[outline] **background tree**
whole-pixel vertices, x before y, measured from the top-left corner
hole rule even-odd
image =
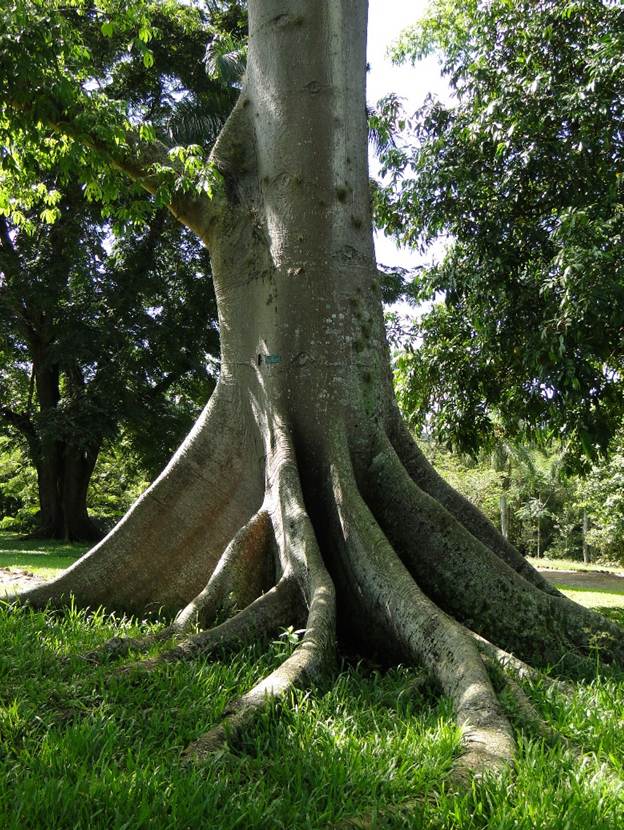
[[[206,355],[217,352],[216,313],[210,280],[210,259],[197,240],[167,216],[165,212],[101,159],[96,163],[80,149],[55,141],[47,154],[26,141],[14,119],[3,159],[1,177],[4,205],[0,210],[0,338],[5,358],[0,374],[0,423],[25,439],[31,461],[37,471],[40,508],[35,534],[55,538],[96,539],[102,531],[87,517],[87,490],[103,439],[113,437],[120,422],[125,423],[149,469],[155,473],[182,438],[197,412],[193,400],[204,400],[210,386]],[[86,85],[106,88],[107,100],[123,108],[137,122],[149,115],[151,131],[190,142],[197,133],[209,145],[231,108],[236,92],[236,70],[223,53],[243,31],[245,18],[237,4],[225,4],[214,20],[226,28],[220,31],[190,10],[176,14],[156,4],[139,14],[139,47],[128,55],[126,39],[91,12],[74,6],[74,47],[89,54],[90,72]],[[172,36],[172,47],[166,49],[151,36],[158,26],[167,26]],[[201,64],[209,41],[212,70],[222,73],[218,79],[210,78]],[[103,221],[98,200],[104,198],[110,221]],[[206,327],[206,314],[216,325]]]
[[[608,457],[593,466],[578,496],[579,507],[587,518],[587,543],[593,556],[609,561],[624,562],[624,446],[621,432],[613,442]]]
[[[508,436],[534,437],[539,433],[565,439],[573,455],[604,450],[622,420],[622,333],[624,325],[624,274],[622,270],[624,89],[624,8],[606,0],[546,0],[542,2],[433,2],[422,22],[404,36],[396,51],[397,59],[414,61],[431,52],[438,54],[455,99],[448,105],[430,99],[401,132],[404,119],[394,99],[386,101],[383,160],[387,186],[376,189],[377,218],[383,227],[407,245],[427,245],[438,237],[448,240],[447,250],[439,263],[418,273],[415,294],[435,303],[420,325],[421,342],[401,358],[402,403],[418,420],[430,413],[437,435],[455,446],[472,452],[494,431],[493,409]]]
[[[199,399],[213,386],[207,367],[208,354],[218,351],[217,326],[205,326],[206,316],[216,319],[208,256],[196,241],[158,211],[145,230],[128,230],[115,241],[79,191],[73,198],[63,197],[59,203],[60,215],[54,225],[41,224],[31,235],[12,228],[1,216],[0,272],[4,278],[0,307],[0,336],[6,358],[0,371],[1,415],[5,428],[22,436],[37,474],[40,509],[34,533],[44,538],[95,539],[102,533],[87,515],[87,490],[103,441],[114,436],[123,422],[152,471],[157,469],[188,429]]]
[[[117,432],[112,440],[104,439],[89,487],[87,505],[90,514],[98,527],[109,531],[150,483],[151,473],[136,450],[132,438],[122,429]],[[0,436],[0,531],[23,533],[36,525],[39,511],[39,502],[36,472],[29,462],[27,449],[17,436]]]
[[[365,96],[367,1],[250,0],[248,69],[239,98],[206,164],[186,164],[195,151],[180,152],[121,115],[101,91],[89,90],[76,75],[71,20],[64,3],[17,3],[22,15],[34,8],[45,24],[28,27],[36,36],[36,61],[24,56],[20,40],[24,19],[0,35],[0,100],[5,110],[22,113],[22,130],[44,123],[50,135],[68,136],[105,158],[167,204],[172,213],[203,240],[211,253],[221,335],[221,375],[210,402],[169,465],[108,536],[60,577],[14,598],[31,604],[60,603],[72,592],[78,604],[177,612],[174,622],[158,635],[110,643],[106,655],[141,651],[174,636],[176,645],[139,664],[142,670],[268,638],[287,625],[303,634],[292,655],[225,712],[225,721],[196,741],[188,752],[196,759],[242,736],[265,706],[297,685],[310,686],[335,668],[336,638],[364,652],[425,664],[453,701],[465,744],[457,769],[465,775],[505,767],[514,755],[514,735],[490,682],[482,655],[501,655],[491,642],[539,665],[561,661],[572,652],[575,663],[591,667],[595,636],[602,638],[604,658],[624,662],[620,627],[566,599],[550,586],[471,504],[445,484],[421,455],[395,406],[373,241],[368,170]],[[3,78],[22,78],[26,61],[30,65],[29,90]],[[50,42],[45,33],[59,24],[65,37]]]
[[[507,539],[525,555],[540,555],[556,558],[581,559],[583,551],[583,513],[585,509],[595,529],[608,532],[601,518],[589,507],[588,494],[590,487],[587,477],[567,474],[561,451],[554,447],[540,449],[517,445],[507,448],[513,452],[511,459],[504,447],[486,448],[476,457],[451,452],[429,439],[421,442],[424,452],[448,482],[487,515],[490,520],[502,527],[501,516],[501,493],[504,494],[507,519]],[[619,543],[619,554],[615,555],[617,544],[615,540],[609,556],[602,554],[606,560],[619,561],[622,555],[621,539]],[[602,469],[603,463],[595,468]]]

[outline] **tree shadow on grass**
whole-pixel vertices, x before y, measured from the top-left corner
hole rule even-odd
[[[185,768],[179,760],[183,746],[219,719],[224,706],[284,658],[284,641],[276,641],[270,654],[252,648],[226,659],[173,665],[137,681],[127,677],[110,680],[110,666],[92,666],[77,657],[120,630],[120,618],[74,611],[41,613],[22,609],[0,616],[0,710],[4,757],[0,757],[0,776],[11,801],[0,796],[0,825],[8,829],[43,826],[51,830],[115,830],[124,826],[170,828],[207,824],[215,830],[283,827],[302,828],[357,827],[380,828],[456,826],[466,830],[488,826],[525,827],[537,814],[546,826],[586,826],[596,825],[615,830],[623,816],[601,789],[590,764],[585,772],[561,750],[520,735],[519,758],[513,781],[480,782],[463,795],[444,794],[444,780],[459,749],[459,737],[448,700],[436,697],[415,669],[397,668],[386,671],[366,663],[346,664],[329,690],[293,694],[276,717],[269,710],[237,750],[222,753],[199,768]],[[602,751],[599,714],[578,736],[589,753]],[[550,699],[544,690],[544,703],[555,715],[567,706],[562,694]],[[623,609],[607,609],[607,616],[622,622]],[[590,704],[591,687],[581,685],[577,710],[585,694]],[[605,681],[598,703],[603,707],[609,690]],[[138,629],[125,620],[125,634]],[[560,726],[573,722],[568,712]]]

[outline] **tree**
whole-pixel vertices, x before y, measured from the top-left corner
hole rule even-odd
[[[191,372],[205,391],[211,387],[205,356],[219,347],[215,326],[206,325],[206,314],[215,317],[208,258],[196,241],[159,211],[143,232],[129,231],[115,242],[76,188],[59,200],[60,215],[53,225],[42,224],[32,235],[22,232],[0,217],[0,274],[5,278],[0,296],[0,341],[5,347],[5,361],[0,373],[0,385],[5,403],[0,408],[0,421],[24,440],[37,475],[40,509],[34,536],[92,540],[101,538],[101,532],[87,514],[87,490],[103,441],[115,435],[120,423],[125,423],[147,451],[164,457],[154,445],[154,423],[159,422],[159,444],[173,449],[187,423],[185,415],[189,408],[180,383]],[[174,407],[170,393],[177,392],[181,405]]]
[[[151,477],[128,432],[122,427],[112,440],[104,440],[89,488],[87,505],[89,512],[98,526],[109,529],[118,521],[149,484]],[[36,472],[30,464],[24,443],[12,436],[0,436],[0,531],[23,532],[35,526],[39,505]]]
[[[125,182],[104,166],[82,187],[76,180],[91,163],[79,152],[40,153],[33,144],[25,153],[17,131],[5,154],[2,179],[9,218],[0,215],[0,341],[5,357],[0,374],[0,425],[25,440],[38,478],[40,509],[35,536],[95,540],[103,535],[87,514],[87,491],[103,440],[114,435],[120,423],[125,423],[154,468],[159,468],[189,427],[187,392],[180,384],[191,372],[202,397],[212,385],[205,356],[218,350],[216,325],[206,325],[206,315],[216,320],[208,257],[200,242],[169,217],[165,208],[149,204],[132,183]],[[106,97],[136,111],[150,111],[150,125],[176,137],[204,128],[203,139],[209,143],[229,112],[235,97],[228,85],[209,79],[198,67],[206,46],[196,38],[207,34],[198,21],[174,25],[175,49],[155,46],[145,67],[146,51],[129,59],[123,37],[94,38],[92,20],[87,14],[76,22],[76,32],[92,49],[92,84],[106,84]],[[10,212],[15,193],[34,190],[42,194],[45,208],[36,203]],[[95,197],[107,186],[110,192],[109,219],[103,219]],[[154,441],[154,423],[158,422],[158,447]],[[153,26],[164,15],[154,12]],[[145,39],[150,32],[144,19]]]
[[[571,650],[582,663],[598,636],[605,636],[604,658],[623,661],[620,627],[564,598],[539,575],[469,503],[449,488],[425,461],[403,423],[394,402],[372,237],[367,160],[367,129],[365,99],[367,2],[250,0],[248,69],[241,95],[212,152],[211,163],[223,182],[210,188],[173,189],[169,209],[204,240],[211,253],[221,329],[221,376],[210,402],[169,465],[106,539],[55,581],[16,597],[37,606],[74,594],[76,603],[140,610],[163,608],[178,615],[162,636],[179,638],[175,647],[139,664],[143,670],[271,636],[284,625],[303,629],[302,641],[284,663],[227,711],[224,721],[188,749],[197,758],[244,732],[267,702],[324,677],[334,663],[337,637],[363,651],[425,664],[452,698],[463,730],[465,752],[457,765],[465,773],[506,766],[515,751],[511,728],[497,701],[481,655],[502,655],[491,642],[537,665],[562,660]],[[137,142],[130,124],[117,143],[107,142],[107,130],[96,130],[90,94],[81,88],[45,123],[113,157],[116,166],[154,193],[154,159],[173,167],[167,147],[155,141]],[[30,106],[18,86],[2,85],[2,101],[27,115]],[[153,645],[158,636],[114,642],[109,650],[119,654]],[[3,43],[2,64],[17,52],[9,39]],[[224,622],[213,628],[219,610],[230,610]],[[53,94],[45,85],[34,97]]]
[[[620,255],[623,211],[622,184],[624,109],[623,84],[624,9],[609,0],[546,0],[540,3],[497,0],[487,3],[434,0],[425,19],[402,39],[396,57],[411,61],[435,51],[455,97],[449,105],[430,99],[402,131],[403,118],[395,100],[386,101],[380,136],[387,138],[381,160],[390,179],[376,193],[379,222],[406,243],[426,245],[436,238],[447,238],[448,249],[438,264],[421,272],[416,288],[419,298],[437,301],[420,326],[422,345],[403,356],[404,404],[421,417],[432,412],[437,435],[456,447],[473,452],[494,431],[493,410],[509,436],[532,437],[541,432],[567,441],[570,456],[592,456],[605,448],[622,421],[622,328],[624,324],[624,277]]]
[[[577,510],[582,511],[583,527],[583,553],[589,557],[588,547],[597,557],[607,561],[621,564],[624,560],[624,444],[621,431],[612,443],[608,457],[603,461],[593,466],[577,495]]]

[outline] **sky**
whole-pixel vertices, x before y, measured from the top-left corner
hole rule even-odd
[[[373,105],[382,97],[390,92],[394,92],[405,99],[404,104],[407,114],[412,113],[420,106],[430,91],[443,99],[448,99],[448,88],[445,81],[441,76],[437,60],[432,57],[418,63],[415,67],[410,65],[394,66],[386,53],[388,48],[396,39],[401,31],[416,21],[425,11],[427,0],[369,0],[368,51],[368,62],[370,66],[367,81],[367,97],[369,105]],[[423,259],[415,252],[397,248],[395,242],[378,233],[375,238],[378,263],[386,265],[408,267],[418,264]],[[371,151],[370,164],[373,176],[378,165]]]

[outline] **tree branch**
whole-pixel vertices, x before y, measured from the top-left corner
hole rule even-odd
[[[107,142],[98,132],[95,125],[88,125],[93,115],[82,103],[74,102],[70,110],[53,99],[45,100],[45,107],[37,106],[33,103],[8,99],[6,105],[42,124],[57,133],[64,135],[93,150],[114,169],[122,173],[145,189],[150,195],[156,195],[163,179],[153,168],[157,165],[165,165],[183,174],[182,166],[170,157],[168,147],[158,139],[148,142],[140,139],[130,131],[126,130],[123,143]],[[176,192],[172,197],[167,207],[175,218],[197,234],[206,243],[210,224],[216,212],[215,200],[205,195]]]
[[[16,412],[8,407],[0,406],[0,417],[7,423],[22,433],[27,439],[29,443],[33,440],[39,440],[33,423],[30,417],[24,414]]]

